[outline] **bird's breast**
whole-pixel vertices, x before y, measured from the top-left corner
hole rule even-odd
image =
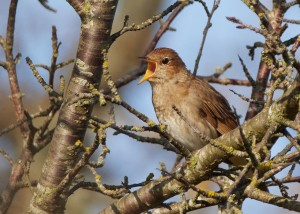
[[[176,140],[184,145],[188,149],[191,151],[201,148],[206,144],[201,138],[202,137],[198,134],[201,133],[208,137],[213,138],[218,137],[216,130],[206,121],[202,118],[198,112],[197,107],[188,102],[190,100],[183,97],[179,98],[177,93],[175,91],[171,93],[166,90],[153,90],[153,94],[152,99],[155,111],[158,119],[160,123],[166,125],[166,131]]]

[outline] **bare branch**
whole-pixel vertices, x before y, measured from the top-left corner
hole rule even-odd
[[[125,33],[129,31],[136,31],[141,30],[149,26],[155,22],[159,20],[168,14],[176,8],[182,4],[181,1],[176,1],[175,3],[170,6],[165,10],[161,13],[153,17],[138,25],[134,24],[134,23],[129,26],[127,26],[127,21],[123,24],[125,24],[121,30],[115,33],[111,36],[111,42],[115,41],[118,37]],[[127,20],[126,18],[125,20]]]
[[[293,24],[300,24],[300,20],[296,20],[283,18],[283,22],[285,22]]]
[[[153,207],[159,204],[163,201],[175,195],[179,191],[186,190],[186,186],[167,175],[166,177],[162,177],[148,184],[134,193],[124,197],[113,204],[101,212],[102,214],[109,213],[113,210],[121,210],[125,209],[129,212],[134,213],[138,213]],[[191,184],[196,184],[208,177],[212,169],[213,169],[222,161],[228,158],[228,154],[220,150],[213,145],[208,144],[204,147],[193,154],[186,166],[185,166],[180,171],[184,173],[184,178]],[[276,129],[277,127],[267,125],[271,121],[267,122],[272,118],[269,117],[270,109],[282,112],[292,112],[290,108],[299,108],[299,102],[295,99],[294,95],[299,94],[299,77],[298,75],[297,80],[287,91],[280,100],[272,104],[271,108],[266,108],[255,117],[242,125],[244,131],[246,136],[251,133],[251,135],[259,141],[262,139],[262,135],[257,135],[256,130],[260,130],[261,133],[267,132],[269,128]],[[223,145],[232,146],[235,148],[241,148],[242,146],[239,128],[223,135],[215,140]],[[136,206],[137,201],[145,206]],[[252,188],[248,190],[247,194],[252,193]],[[277,130],[272,130],[268,136]],[[261,145],[265,144],[264,139]],[[299,158],[299,156],[294,156],[294,158]],[[289,160],[293,160],[292,156]],[[253,195],[249,195],[249,197],[253,197]],[[138,195],[138,200],[135,199]],[[296,113],[292,115],[295,117]],[[272,174],[276,172],[273,170]],[[284,99],[284,105],[282,102]]]
[[[212,25],[211,20],[220,3],[221,0],[214,0],[214,3],[210,13],[209,13],[207,22],[205,27],[203,31],[203,35],[199,51],[197,57],[195,61],[195,64],[193,73],[194,77],[197,73],[198,68],[199,64],[201,58],[205,43],[206,39],[209,29]]]
[[[285,208],[289,210],[294,210],[292,211],[300,212],[300,202],[282,197],[274,195],[258,189],[255,189],[255,191],[246,189],[245,194],[246,192],[246,195],[252,199],[253,199],[266,203],[275,205],[279,207]]]
[[[7,152],[5,152],[1,147],[0,150],[0,154],[2,154],[2,155],[9,163],[12,168],[14,164],[14,163],[13,159],[9,156]]]
[[[262,30],[252,26],[245,23],[244,23],[238,19],[234,17],[226,17],[227,19],[228,20],[234,23],[238,24],[240,25],[236,27],[239,29],[246,29],[246,28],[259,34],[262,34],[263,36],[264,32]]]
[[[0,202],[0,210],[4,213],[6,213],[12,201],[14,196],[18,190],[18,184],[22,179],[24,175],[25,171],[24,166],[29,165],[31,160],[33,159],[33,155],[34,151],[31,150],[32,146],[34,132],[34,128],[32,124],[27,120],[27,116],[23,105],[22,98],[19,86],[16,69],[16,63],[15,59],[13,55],[14,37],[15,27],[16,15],[18,0],[11,0],[7,22],[6,37],[5,41],[1,36],[0,41],[1,45],[4,49],[6,61],[6,68],[8,73],[9,79],[10,88],[12,95],[12,99],[15,110],[16,117],[18,122],[23,121],[25,122],[20,125],[20,130],[22,135],[23,141],[22,152],[18,159],[21,160],[13,164],[10,177],[7,185],[1,194]]]
[[[30,67],[34,75],[39,82],[44,88],[48,93],[51,96],[56,96],[58,97],[59,95],[56,91],[55,92],[51,85],[48,85],[42,77],[41,77],[39,73],[36,69],[34,65],[29,57],[26,57],[26,61],[27,63]]]
[[[48,0],[38,0],[42,5],[43,7],[52,12],[56,13],[57,11],[53,8],[48,5]]]
[[[293,6],[298,5],[300,4],[300,1],[299,0],[296,0],[292,1],[288,3],[286,3],[284,4],[285,10],[287,10]]]
[[[245,75],[251,84],[253,88],[254,86],[255,88],[255,84],[256,85],[254,80],[250,74],[248,70],[241,57],[239,56],[238,55],[241,64],[243,68],[244,74],[245,72]]]
[[[7,64],[5,62],[1,62],[0,60],[0,66],[4,68],[5,69],[7,69]]]

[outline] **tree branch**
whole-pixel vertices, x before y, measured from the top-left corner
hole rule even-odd
[[[172,178],[172,176],[164,176],[166,177],[161,177],[138,190],[122,198],[101,212],[101,214],[105,214],[118,212],[123,213],[139,213],[155,207],[160,204],[165,200],[187,189],[185,185],[177,180]],[[274,103],[268,108],[264,109],[252,119],[241,126],[246,136],[250,135],[260,141],[264,136],[264,134],[278,115],[286,115],[292,119],[296,116],[299,106],[300,84],[298,75],[292,86],[288,89],[281,99]],[[209,175],[218,164],[227,159],[229,155],[212,145],[209,144],[195,152],[182,169],[178,169],[177,173],[181,174],[186,181],[191,184],[196,184],[207,179]],[[217,139],[215,141],[227,146],[230,146],[236,149],[243,149],[243,144],[239,128],[237,128],[223,135]]]
[[[108,1],[92,1],[86,2],[85,10],[79,12],[82,22],[81,31],[81,35],[76,58],[71,77],[57,123],[51,142],[51,146],[48,153],[36,191],[33,196],[30,206],[29,213],[60,213],[64,212],[65,207],[67,200],[67,194],[70,187],[70,183],[64,179],[70,169],[76,165],[80,152],[75,143],[83,140],[88,125],[88,121],[94,105],[90,98],[83,98],[80,103],[71,103],[73,98],[83,93],[91,93],[92,88],[98,88],[100,83],[103,69],[104,59],[103,51],[109,47],[110,37],[110,32],[117,4],[117,0],[112,0]],[[70,1],[70,4],[78,6],[79,1]]]

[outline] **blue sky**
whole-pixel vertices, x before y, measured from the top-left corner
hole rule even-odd
[[[25,63],[25,57],[30,56],[34,63],[42,63],[49,64],[51,55],[51,25],[57,25],[59,39],[62,43],[59,61],[65,60],[75,57],[80,29],[80,20],[68,3],[64,1],[49,1],[50,5],[58,10],[56,14],[47,11],[41,7],[37,0],[19,1],[16,28],[16,39],[15,52],[21,52],[23,57],[18,67],[21,88],[29,95],[33,93],[36,95],[25,97],[25,103],[30,104],[32,100],[42,99],[46,94],[34,78]],[[212,75],[217,67],[223,67],[227,62],[232,62],[233,66],[225,73],[224,77],[240,79],[246,79],[238,59],[238,54],[242,57],[252,76],[255,78],[260,58],[260,48],[256,52],[255,58],[252,62],[245,45],[251,45],[257,41],[264,41],[262,36],[248,30],[235,29],[236,25],[227,20],[226,16],[234,16],[242,21],[259,27],[259,19],[239,0],[222,1],[212,20],[213,25],[209,31],[202,58],[199,67],[198,74],[205,75]],[[161,146],[140,143],[123,135],[112,136],[113,131],[109,129],[108,144],[111,151],[107,158],[105,168],[98,170],[107,184],[120,184],[126,174],[131,182],[142,182],[151,171],[159,177],[159,162],[164,162],[170,170],[175,157],[173,153],[162,150]],[[203,30],[207,20],[207,16],[200,4],[196,3],[186,8],[177,18],[171,26],[176,29],[176,32],[166,32],[156,47],[168,47],[177,51],[186,64],[188,69],[193,70],[196,57],[200,46]],[[123,99],[137,109],[156,121],[157,121],[151,100],[151,89],[148,83],[137,85],[137,79],[120,90]],[[247,87],[227,86],[214,85],[229,101],[236,108],[238,113],[244,117],[248,104],[228,90],[233,89],[239,93],[249,97],[251,93],[251,89]],[[247,200],[244,206],[244,213],[283,213],[285,210],[251,200]],[[120,108],[116,106],[116,118],[118,124],[143,125],[136,118]],[[3,6],[0,10],[0,34],[4,35],[6,24],[7,11],[9,0],[4,0]],[[1,85],[0,91],[9,96],[7,77],[0,68]],[[291,25],[283,36],[283,40],[290,38],[300,31],[299,26]],[[298,18],[299,8],[295,7],[288,12],[286,18]],[[144,11],[134,10],[128,15],[139,24],[139,16]],[[117,13],[123,13],[121,7],[126,7],[126,3],[134,2],[134,0],[120,1]],[[7,138],[0,137],[0,147],[9,149]],[[170,1],[161,1],[161,6],[156,11],[157,13],[167,7]],[[152,26],[148,42],[159,26],[157,22]],[[287,143],[283,140],[277,147],[272,150],[274,153]],[[56,77],[70,72],[72,67],[59,72]],[[123,17],[119,17],[113,25],[121,26]],[[95,204],[90,206],[97,211],[101,208],[95,199]],[[38,110],[38,104],[30,109],[32,113]],[[7,166],[1,163],[0,170],[4,170]],[[151,3],[145,1],[145,11]],[[6,102],[8,97],[2,96],[1,101]],[[132,69],[139,63],[137,57]],[[47,77],[46,72],[40,69],[41,74]],[[126,60],[127,54],[123,52],[122,58]],[[0,49],[0,59],[3,60],[3,53]],[[263,1],[270,7],[271,1]],[[91,136],[87,135],[86,141],[91,140]],[[292,192],[298,193],[298,189],[293,188]],[[207,2],[210,9],[212,1]],[[144,42],[136,46],[145,46]],[[215,207],[211,211],[215,214]],[[127,33],[131,36],[135,33]],[[127,72],[127,70],[117,72]]]

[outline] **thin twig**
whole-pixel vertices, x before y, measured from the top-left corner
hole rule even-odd
[[[159,20],[168,14],[181,4],[183,3],[180,1],[176,1],[175,3],[171,5],[165,10],[161,13],[152,17],[138,25],[134,24],[134,23],[129,26],[127,26],[127,22],[123,23],[125,24],[121,30],[115,33],[111,36],[111,42],[113,42],[119,37],[123,34],[129,31],[136,31],[141,30],[149,26],[155,22]]]
[[[234,182],[227,191],[226,194],[228,198],[232,193],[234,193],[239,184],[245,180],[246,178],[247,171],[248,173],[250,169],[252,164],[251,162],[248,162],[247,165],[243,166],[243,170],[239,173],[238,177],[236,178]]]
[[[1,148],[0,149],[0,154],[2,154],[2,155],[9,163],[12,168],[14,164],[14,160],[8,155],[8,153]]]
[[[234,23],[239,24],[236,28],[241,29],[248,29],[257,33],[260,34],[264,35],[264,33],[261,29],[257,28],[245,23],[238,19],[234,17],[226,17],[227,19],[228,20]]]
[[[264,104],[264,102],[262,101],[257,101],[250,98],[245,97],[245,96],[238,93],[231,89],[229,89],[231,92],[238,96],[243,100],[250,103],[254,103],[261,106],[262,108]]]
[[[199,51],[197,57],[195,61],[194,72],[193,70],[193,75],[196,76],[198,68],[200,62],[204,47],[207,35],[209,30],[212,25],[211,20],[220,3],[221,0],[214,0],[214,3],[210,13],[209,13],[207,22],[205,27],[203,31],[203,35]]]
[[[94,168],[88,165],[87,168],[91,171],[95,178],[95,182],[97,186],[97,190],[105,195],[109,196],[113,198],[120,198],[124,196],[125,194],[129,192],[126,188],[122,188],[111,190],[113,189],[108,189],[102,182],[101,176],[100,176]]]
[[[81,158],[77,163],[65,176],[57,187],[55,194],[59,195],[65,189],[66,185],[71,184],[72,180],[78,173],[88,162],[91,157],[99,146],[101,144],[105,144],[106,137],[106,133],[105,133],[107,126],[102,126],[97,128],[99,129],[96,131],[96,135],[93,142],[92,146],[84,149],[83,147],[83,143],[81,141],[77,141],[74,146],[77,146],[79,150],[80,148],[85,150]]]
[[[0,67],[4,67],[2,68],[7,69],[7,64],[4,62],[0,61]]]
[[[26,57],[26,61],[27,63],[30,67],[34,75],[39,82],[48,93],[50,95],[55,96],[59,96],[59,94],[53,89],[51,85],[47,84],[43,78],[41,76],[37,70],[31,59],[28,57]]]
[[[50,68],[49,73],[49,84],[53,89],[53,85],[55,72],[57,70],[56,65],[58,54],[58,50],[60,46],[61,43],[58,43],[57,35],[57,31],[55,26],[52,26],[52,39],[51,37],[52,43],[52,55]]]
[[[285,22],[293,24],[300,24],[300,20],[295,20],[291,19],[283,18],[283,22]]]
[[[287,10],[291,7],[297,5],[299,5],[300,4],[299,0],[295,0],[284,4],[285,11],[286,10]]]
[[[147,50],[144,52],[144,56],[145,55],[154,49],[156,45],[165,32],[168,30],[170,25],[173,21],[186,5],[182,4],[176,8],[170,15],[166,21],[161,25],[159,29],[156,33],[146,49]],[[118,80],[114,81],[117,88],[119,88],[138,78],[138,77],[144,73],[146,67],[145,63],[141,62],[139,68],[133,70],[124,75],[120,78]],[[103,89],[102,88],[101,93],[106,94],[106,95],[110,93],[109,87],[107,87]]]
[[[251,84],[253,88],[254,86],[255,88],[256,83],[255,85],[255,80],[253,79],[246,66],[244,63],[243,59],[239,56],[238,57],[240,62],[242,66],[243,70],[245,74],[245,75]]]
[[[38,0],[41,4],[43,7],[52,12],[56,13],[57,11],[53,8],[48,5],[48,0]]]
[[[197,1],[202,5],[208,17],[210,14],[209,10],[205,2],[201,0],[195,0]]]
[[[300,146],[297,141],[293,138],[289,132],[285,129],[283,133],[284,133],[284,134],[293,145],[299,153],[300,155]]]
[[[157,125],[154,121],[150,119],[146,116],[129,105],[124,101],[118,101],[110,96],[105,96],[106,99],[113,103],[120,105],[126,109],[137,117],[141,120],[146,123],[151,127],[155,128],[156,131],[161,135],[166,138],[169,142],[171,144],[185,157],[187,157],[192,153],[180,143],[178,142],[165,131],[165,127],[162,125]]]

